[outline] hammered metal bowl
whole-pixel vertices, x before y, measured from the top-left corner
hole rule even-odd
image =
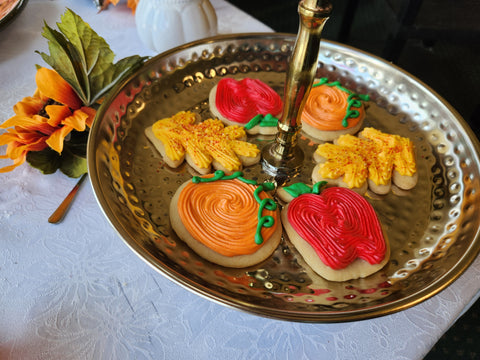
[[[333,322],[357,320],[389,314],[414,305],[436,294],[455,280],[474,260],[480,249],[479,236],[479,145],[475,136],[458,113],[430,88],[401,69],[365,52],[329,41],[322,41],[318,64],[317,76],[339,81],[349,89],[372,97],[367,110],[366,125],[410,138],[416,146],[419,177],[418,185],[408,193],[393,192],[381,199],[368,198],[386,230],[392,249],[391,260],[383,270],[367,278],[345,282],[328,282],[311,271],[285,235],[280,246],[270,258],[254,267],[242,269],[225,268],[211,263],[196,255],[171,229],[169,219],[169,203],[178,186],[192,177],[193,171],[186,165],[174,170],[168,168],[144,135],[144,129],[156,121],[182,110],[192,110],[201,114],[203,119],[209,118],[208,92],[223,77],[262,79],[282,95],[288,62],[295,40],[294,36],[282,34],[238,34],[229,36],[220,36],[182,46],[153,58],[114,90],[101,107],[91,131],[88,146],[88,166],[92,185],[99,204],[112,225],[130,248],[155,269],[175,282],[200,295],[224,305],[267,317],[306,322]],[[299,143],[306,155],[301,174],[294,180],[309,183],[313,166],[312,153],[318,143],[302,135]],[[259,164],[245,170],[245,176],[259,181],[270,180]],[[251,136],[250,140],[261,147],[273,139]]]

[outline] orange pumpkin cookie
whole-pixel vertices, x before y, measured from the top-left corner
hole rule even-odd
[[[368,101],[370,96],[366,95],[356,94],[345,88],[337,81],[329,83],[327,78],[323,78],[313,85],[306,102],[301,116],[302,124],[302,128],[306,134],[311,136],[316,139],[324,141],[332,141],[342,135],[347,134],[354,134],[358,132],[362,126],[365,115],[365,109],[362,101]]]
[[[279,211],[276,204],[267,192],[274,189],[273,183],[263,183],[258,185],[255,181],[244,179],[241,172],[236,172],[231,175],[227,175],[222,171],[216,171],[214,175],[209,175],[205,177],[196,177],[180,186],[172,199],[170,207],[170,218],[172,227],[178,236],[184,241],[198,254],[209,261],[223,266],[236,268],[247,267],[261,262],[269,257],[277,247],[281,239],[282,230]]]

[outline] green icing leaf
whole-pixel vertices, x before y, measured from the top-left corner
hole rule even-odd
[[[292,185],[285,187],[284,188],[285,191],[293,197],[295,198],[303,194],[319,194],[321,190],[321,188],[327,184],[327,182],[326,181],[322,181],[314,184],[312,187],[301,182],[292,184]]]
[[[258,114],[248,122],[244,127],[248,130],[252,129],[252,128],[260,123],[263,117],[261,114]]]
[[[262,114],[258,114],[247,123],[244,127],[248,130],[252,129],[254,126],[258,125],[262,127],[273,127],[277,126],[279,120],[272,115],[267,113],[264,117]]]
[[[49,42],[49,48],[50,54],[39,53],[45,61],[65,79],[72,87],[86,106],[90,106],[102,97],[126,75],[138,68],[148,57],[133,56],[122,59],[115,64],[113,62],[115,55],[111,50],[107,42],[76,14],[68,8],[61,18],[61,23],[57,24],[60,32],[50,28],[46,23],[42,34]]]
[[[272,115],[267,113],[260,123],[260,126],[263,127],[273,127],[277,126],[278,122],[278,119]]]
[[[303,194],[307,194],[312,192],[312,188],[307,185],[303,183],[299,182],[300,183],[295,183],[289,186],[283,188],[289,194],[295,198]]]

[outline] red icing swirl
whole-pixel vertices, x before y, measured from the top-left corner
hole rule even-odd
[[[229,120],[242,124],[246,124],[258,114],[265,115],[270,114],[275,116],[281,113],[282,109],[282,101],[279,95],[268,85],[257,79],[246,78],[240,81],[230,78],[225,78],[220,80],[217,86],[215,104],[220,114]]]
[[[373,265],[379,263],[385,258],[386,246],[380,223],[372,206],[360,195],[349,189],[338,187],[333,187],[324,190],[320,195],[310,194],[304,194],[296,198],[288,206],[288,220],[299,235],[312,246],[324,264],[336,270],[345,268],[357,258],[362,259]]]

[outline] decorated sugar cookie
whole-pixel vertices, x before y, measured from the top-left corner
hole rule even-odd
[[[269,86],[260,80],[256,79],[246,78],[239,80],[231,78],[223,78],[210,90],[209,100],[210,110],[212,114],[227,125],[234,125],[243,126],[249,134],[262,134],[267,135],[276,133],[278,120],[283,110],[283,105],[281,97]]]
[[[282,223],[290,240],[308,265],[317,273],[324,278],[331,281],[344,281],[366,277],[376,272],[385,266],[389,259],[390,254],[389,245],[378,218],[373,208],[364,197],[349,189],[340,187],[330,187],[320,192],[321,186],[312,186],[291,194],[298,195],[281,211]]]
[[[243,128],[239,126],[225,126],[219,119],[208,119],[199,123],[200,118],[197,113],[182,111],[169,118],[159,120],[145,130],[146,136],[160,153],[167,164],[173,168],[177,168],[186,160],[189,165],[200,174],[206,174],[211,172],[212,168],[225,171],[239,171],[245,166],[250,166],[257,163],[260,159],[260,151],[257,146],[246,141],[246,134]]]
[[[313,157],[317,163],[312,172],[312,182],[327,181],[331,184],[349,188],[361,194],[365,193],[368,189],[381,196],[390,192],[392,183],[404,190],[410,190],[416,185],[418,177],[416,166],[414,147],[410,139],[396,135],[387,134],[373,128],[365,128],[358,137],[350,135],[342,135],[333,143],[325,143],[318,146]]]
[[[332,141],[342,135],[347,134],[355,134],[361,129],[365,116],[365,108],[363,102],[370,100],[368,95],[357,94],[342,86],[339,81],[329,82],[327,78],[321,78],[318,82],[314,83],[307,99],[301,116],[302,124],[302,128],[305,133],[316,139],[324,141]]]
[[[409,190],[416,186],[418,179],[418,175],[416,163],[415,150],[413,142],[408,138],[397,135],[389,134],[384,133],[376,129],[369,127],[360,132],[358,136],[360,138],[369,140],[376,144],[377,146],[386,150],[392,158],[393,166],[392,180],[395,185],[404,190]],[[380,161],[384,161],[381,157]]]
[[[236,268],[247,267],[261,262],[269,257],[277,247],[281,239],[282,230],[279,211],[276,204],[268,192],[274,189],[273,183],[258,184],[253,180],[245,179],[240,171],[227,176],[223,171],[216,171],[215,174],[202,177],[196,177],[180,186],[172,199],[170,207],[170,218],[172,227],[178,236],[184,241],[198,254],[209,261],[223,266]]]

